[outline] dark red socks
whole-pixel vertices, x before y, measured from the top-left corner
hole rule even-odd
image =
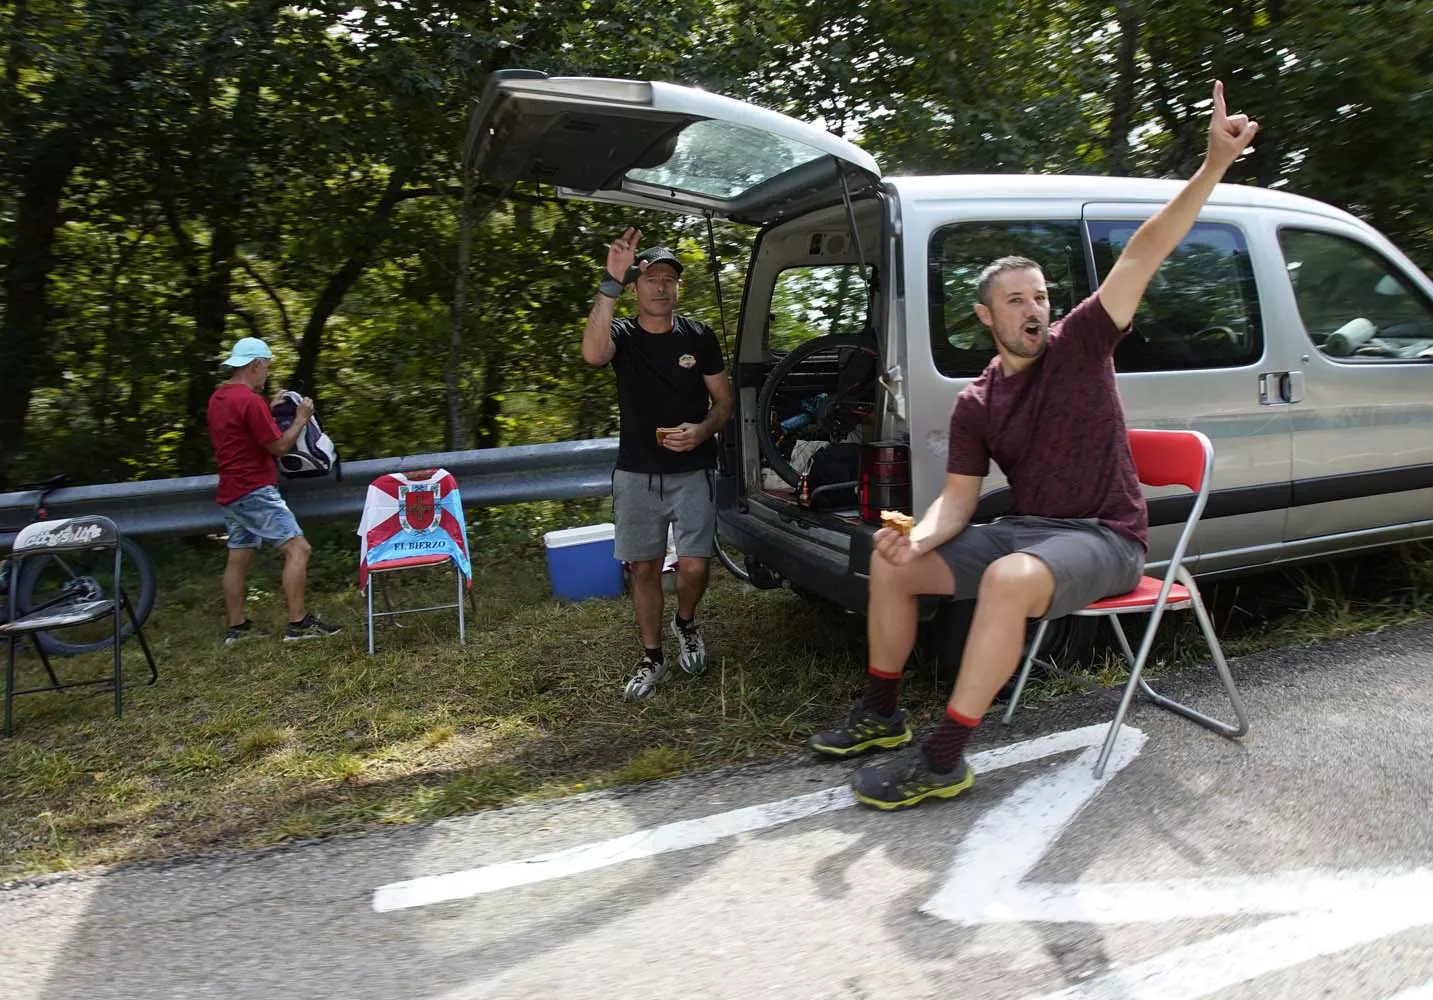
[[[980,721],[960,715],[947,706],[945,715],[934,732],[924,741],[921,749],[930,768],[938,773],[949,773],[959,765],[967,743]]]
[[[893,716],[897,711],[901,673],[885,673],[873,666],[869,666],[866,691],[863,697],[863,704],[872,711],[884,717]]]

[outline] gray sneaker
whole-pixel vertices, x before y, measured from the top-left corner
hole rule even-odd
[[[674,617],[670,623],[670,631],[677,640],[679,652],[679,664],[686,673],[693,675],[698,675],[704,672],[707,664],[707,651],[700,630],[700,626],[694,621],[686,627],[681,626]]]
[[[270,637],[271,633],[257,626],[251,621],[247,619],[238,626],[229,626],[226,630],[223,643],[226,647],[235,645],[253,639],[261,639]]]
[[[312,613],[308,612],[303,619],[297,622],[290,622],[285,631],[284,641],[287,642],[329,637],[340,633],[342,628],[323,622]]]
[[[651,697],[655,692],[656,687],[667,677],[670,670],[670,663],[664,659],[661,663],[654,662],[644,650],[637,662],[635,674],[626,684],[623,695],[627,699],[643,699]]]

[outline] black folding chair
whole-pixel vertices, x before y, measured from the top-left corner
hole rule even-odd
[[[9,640],[3,712],[3,733],[7,738],[12,732],[12,701],[17,696],[106,683],[113,683],[116,719],[122,715],[123,680],[121,646],[123,641],[121,611],[127,615],[150,668],[148,684],[153,685],[158,679],[157,667],[141,626],[121,586],[121,534],[113,521],[103,516],[86,516],[37,522],[25,526],[16,537],[13,549],[12,581],[22,580],[21,570],[27,558],[62,558],[61,553],[100,550],[114,550],[113,595],[96,599],[90,595],[63,594],[22,614],[18,606],[19,586],[10,587],[10,620],[0,625],[0,635]],[[98,621],[112,618],[113,676],[61,684],[36,633],[51,632]],[[47,686],[16,690],[16,646],[27,636],[42,662],[51,683]]]

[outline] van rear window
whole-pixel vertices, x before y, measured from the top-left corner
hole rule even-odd
[[[930,332],[932,352],[937,369],[949,378],[978,376],[995,354],[994,340],[975,314],[977,280],[984,267],[1003,256],[1024,256],[1039,263],[1044,272],[1051,301],[1051,323],[1059,319],[1091,293],[1078,221],[965,222],[943,227],[933,233],[928,261]]]

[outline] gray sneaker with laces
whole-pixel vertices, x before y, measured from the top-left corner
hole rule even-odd
[[[303,619],[297,622],[290,622],[286,628],[283,641],[287,642],[326,638],[341,633],[341,628],[322,621],[309,611]]]
[[[635,674],[627,683],[624,689],[623,696],[628,699],[641,699],[651,697],[655,692],[656,686],[667,677],[670,669],[669,661],[656,662],[644,651],[637,661]]]
[[[679,664],[686,673],[693,675],[698,675],[704,672],[707,665],[707,652],[700,630],[700,626],[694,621],[686,627],[681,626],[674,616],[670,624],[670,631],[677,640],[679,652]]]
[[[271,633],[259,627],[246,618],[240,625],[227,627],[223,644],[228,647],[250,640],[268,638]]]

